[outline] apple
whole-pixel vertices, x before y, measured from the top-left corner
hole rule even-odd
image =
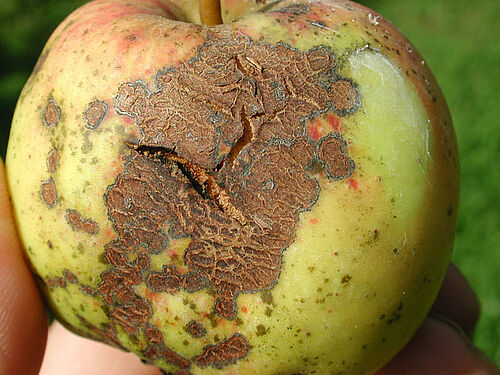
[[[221,1],[223,25],[201,25],[197,0],[96,0],[70,14],[51,36],[17,104],[7,154],[7,172],[17,226],[28,258],[43,293],[56,318],[70,330],[132,352],[168,373],[269,375],[316,374],[370,374],[380,368],[406,344],[428,313],[443,279],[453,245],[458,197],[458,163],[455,137],[448,109],[431,71],[407,39],[378,13],[346,0]]]

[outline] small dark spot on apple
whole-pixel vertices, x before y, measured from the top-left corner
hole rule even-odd
[[[43,182],[41,188],[41,197],[43,202],[48,208],[52,208],[53,207],[57,204],[58,196],[58,195],[54,180],[50,177],[49,179]]]
[[[85,112],[86,125],[87,129],[96,130],[102,122],[108,111],[108,106],[106,102],[98,100],[94,100],[96,101],[91,102]]]
[[[51,127],[55,126],[59,123],[61,115],[61,111],[60,107],[56,104],[55,100],[51,98],[47,103],[42,117],[45,125],[50,128]]]
[[[51,150],[48,155],[46,165],[47,163],[47,168],[50,173],[54,173],[56,171],[59,159],[59,155],[56,148],[55,150],[55,148]]]
[[[258,337],[261,336],[266,335],[269,330],[268,326],[267,329],[264,325],[260,324],[258,326],[257,324],[256,334]]]
[[[82,231],[88,234],[93,235],[98,234],[99,230],[98,224],[94,221],[90,219],[83,218],[79,212],[75,210],[71,209],[67,209],[65,217],[67,222],[71,227],[75,231]]]
[[[343,276],[341,280],[341,283],[347,286],[352,278],[350,275],[347,274]]]
[[[261,293],[261,299],[263,303],[268,304],[274,304],[273,300],[273,296],[271,291],[264,291],[262,292]]]

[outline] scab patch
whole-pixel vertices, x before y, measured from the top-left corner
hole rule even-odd
[[[249,345],[246,339],[241,334],[235,334],[227,340],[219,344],[206,346],[202,354],[194,358],[195,363],[202,368],[209,366],[219,369],[234,363],[238,360],[244,358],[247,354],[249,349]]]
[[[50,173],[54,173],[56,171],[59,160],[59,155],[57,149],[52,149],[49,153],[47,159],[47,168]]]
[[[294,242],[302,211],[310,210],[316,202],[321,189],[317,175],[332,181],[349,177],[356,166],[347,154],[345,140],[336,132],[313,138],[307,134],[306,123],[329,111],[341,118],[357,111],[361,104],[356,83],[339,75],[335,57],[327,47],[321,45],[303,53],[283,43],[272,45],[254,42],[239,35],[230,34],[225,37],[214,38],[199,48],[197,57],[158,72],[156,76],[157,90],[150,90],[143,81],[124,83],[119,88],[114,102],[117,113],[134,120],[143,137],[138,144],[128,144],[130,151],[124,170],[106,192],[105,201],[117,237],[106,245],[106,257],[110,267],[102,274],[98,292],[110,307],[110,318],[128,334],[151,331],[152,309],[147,299],[136,294],[134,286],[144,282],[150,292],[175,294],[181,289],[191,292],[207,287],[217,291],[214,312],[225,319],[236,319],[238,294],[270,290],[278,280],[281,269],[283,252]],[[193,361],[201,367],[224,367],[245,356],[250,346],[246,339],[238,333],[224,342],[209,346]],[[150,270],[149,254],[164,252],[170,238],[187,237],[191,239],[184,255],[185,268],[168,263],[160,272]],[[163,358],[182,368],[188,368],[191,363],[167,347],[162,336],[146,336],[149,343],[144,355],[151,359]]]
[[[345,157],[342,151],[346,147],[346,143],[336,135],[329,135],[318,144],[317,157],[324,166],[324,171],[327,176],[332,179],[339,179],[345,176],[354,168],[353,161],[350,159]]]
[[[77,278],[73,273],[68,270],[63,270],[63,275],[67,282],[70,283],[75,284],[73,283],[78,283],[78,279]]]
[[[43,118],[44,123],[47,127],[51,127],[55,126],[59,123],[61,115],[61,111],[60,108],[53,99],[49,99],[46,106],[42,116]]]
[[[181,285],[182,281],[182,275],[179,274],[174,266],[163,266],[163,272],[153,272],[149,274],[146,280],[146,284],[151,291],[156,293],[161,292],[165,292],[171,294],[177,293]]]
[[[86,127],[92,130],[96,130],[102,122],[106,115],[108,111],[108,106],[106,102],[97,100],[92,102],[91,102],[85,112]]]
[[[88,234],[93,235],[97,234],[99,230],[98,224],[94,221],[90,219],[84,219],[78,211],[71,209],[66,209],[66,219],[68,223],[74,231],[82,231]]]
[[[204,325],[200,323],[195,320],[191,320],[186,326],[186,330],[191,336],[195,338],[199,338],[205,336],[206,332]]]
[[[41,186],[41,198],[43,202],[46,206],[50,208],[54,207],[57,203],[58,197],[58,195],[55,183],[53,179],[49,177],[49,179],[43,182]]]

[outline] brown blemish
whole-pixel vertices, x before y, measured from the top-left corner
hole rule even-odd
[[[195,320],[191,320],[186,326],[186,330],[191,336],[195,338],[199,338],[205,336],[206,332],[204,325],[200,323]]]
[[[105,261],[110,266],[102,275],[97,292],[108,306],[111,320],[131,336],[143,331],[148,343],[143,355],[152,360],[161,358],[181,368],[189,368],[190,362],[167,347],[162,336],[151,323],[152,309],[147,299],[136,294],[135,286],[143,282],[152,293],[175,293],[182,289],[192,293],[204,287],[217,292],[211,324],[218,326],[218,316],[228,319],[236,319],[238,294],[269,290],[278,280],[283,252],[293,243],[301,212],[312,209],[320,191],[319,181],[310,174],[315,167],[325,170],[326,179],[334,180],[349,177],[355,165],[346,154],[345,143],[340,134],[311,139],[305,131],[305,123],[329,111],[342,118],[356,111],[361,102],[355,84],[337,74],[335,57],[327,47],[316,47],[304,53],[283,44],[271,45],[254,42],[239,35],[229,34],[219,39],[214,38],[200,48],[197,57],[156,73],[157,90],[153,92],[141,81],[120,85],[114,106],[118,113],[134,120],[143,136],[138,143],[127,143],[130,151],[124,170],[106,192],[105,200],[117,237],[106,245]],[[224,342],[206,347],[204,353],[193,359],[200,366],[224,367],[245,356],[249,348],[247,340],[239,333]],[[192,240],[184,253],[184,268],[167,263],[160,272],[152,270],[149,255],[165,251],[170,238],[188,237]]]
[[[329,179],[344,178],[351,174],[355,164],[345,155],[345,144],[340,135],[323,137],[317,142],[304,134],[304,122],[330,110],[343,117],[359,107],[359,96],[354,85],[334,72],[335,58],[326,47],[317,47],[303,54],[283,44],[275,46],[254,43],[247,39],[233,37],[234,43],[224,39],[216,40],[201,48],[198,58],[158,73],[157,80],[160,90],[152,94],[142,82],[124,84],[120,87],[115,106],[119,113],[135,119],[144,136],[138,145],[128,144],[134,150],[126,171],[126,179],[135,180],[135,196],[145,200],[141,205],[152,204],[158,208],[165,207],[162,215],[150,219],[154,227],[161,228],[163,222],[170,221],[175,235],[189,235],[194,239],[185,254],[185,264],[199,273],[220,292],[214,308],[219,315],[233,320],[236,313],[236,298],[239,293],[267,289],[275,283],[279,274],[282,253],[293,241],[299,213],[312,207],[320,190],[316,180],[308,176],[307,170],[315,159],[320,160]],[[147,204],[147,191],[164,191],[163,197]],[[128,212],[127,218],[136,216],[121,204],[119,209],[111,206],[112,211]],[[196,127],[185,121],[195,112]],[[264,193],[256,200],[257,186],[271,188],[259,190]],[[129,172],[136,168],[141,170],[139,179]],[[152,170],[145,158],[157,164]],[[244,266],[245,273],[232,271]],[[280,202],[271,210],[269,202]],[[156,172],[145,175],[145,169]],[[165,193],[166,189],[177,194]]]
[[[90,219],[84,219],[78,211],[71,209],[67,209],[65,217],[67,222],[71,226],[74,231],[82,231],[88,234],[93,235],[97,234],[99,230],[98,225],[96,222]]]
[[[343,276],[341,280],[341,284],[346,285],[348,285],[350,281],[353,278],[349,275],[347,274]]]
[[[309,4],[303,3],[299,3],[295,4],[291,4],[281,8],[277,10],[278,12],[283,13],[290,13],[294,15],[297,15],[306,14],[310,12],[310,8]]]
[[[52,127],[57,125],[59,123],[61,115],[61,111],[60,108],[53,99],[49,99],[46,106],[42,117],[43,117],[44,124],[48,127]]]
[[[96,130],[102,122],[106,115],[108,111],[108,106],[106,102],[97,100],[92,102],[91,102],[85,112],[86,127],[92,130]]]
[[[161,344],[163,341],[163,336],[160,330],[154,326],[150,326],[145,328],[144,331],[145,336],[150,343],[157,344]]]
[[[190,368],[190,362],[172,350],[166,347],[162,344],[158,345],[152,345],[148,346],[144,352],[145,356],[151,359],[163,359],[169,363],[178,367],[183,368]]]
[[[63,270],[63,275],[65,279],[68,283],[78,283],[78,279],[77,278],[73,273],[68,270]]]
[[[206,287],[206,281],[199,273],[193,272],[189,272],[183,276],[182,285],[182,286],[187,292],[191,292],[192,293],[202,289]]]
[[[59,155],[57,151],[57,149],[52,149],[49,153],[47,159],[47,168],[50,173],[54,173],[56,171],[59,159]]]
[[[89,295],[91,296],[96,294],[96,292],[92,287],[83,285],[80,288],[80,289],[84,294]]]
[[[175,266],[170,265],[168,266],[163,266],[163,272],[153,272],[148,275],[146,279],[146,284],[151,291],[157,293],[161,292],[165,292],[171,294],[177,293],[182,283],[182,275],[179,274]]]
[[[340,138],[335,134],[331,134],[324,138],[323,138],[317,147],[317,156],[321,164],[323,165],[325,174],[331,179],[339,179],[349,174],[349,172],[354,168],[354,164],[352,160],[348,158],[346,158],[343,151],[346,146],[346,142]]]
[[[209,345],[204,348],[204,353],[194,358],[195,363],[202,368],[209,366],[219,369],[234,363],[238,360],[245,357],[247,354],[249,349],[249,345],[246,339],[241,334],[235,334],[227,340],[215,345]]]
[[[266,335],[269,330],[269,328],[266,328],[264,325],[260,324],[258,326],[257,324],[256,334],[258,337],[261,336]]]
[[[41,188],[41,198],[44,204],[49,208],[50,208],[54,207],[57,203],[58,195],[54,180],[50,177],[49,179],[43,182]]]

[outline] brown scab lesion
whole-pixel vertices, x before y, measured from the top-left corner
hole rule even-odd
[[[240,334],[235,334],[228,339],[218,344],[206,346],[202,354],[194,358],[194,361],[199,367],[204,368],[210,366],[219,369],[234,363],[247,355],[249,348],[249,344],[245,337]]]
[[[77,211],[73,209],[67,209],[65,217],[67,222],[72,228],[75,231],[82,231],[88,234],[93,235],[98,234],[99,230],[98,224],[92,219],[87,219],[83,218],[81,214]]]
[[[88,129],[95,130],[97,129],[104,119],[108,112],[108,105],[105,101],[95,100],[89,104],[86,110],[84,115],[86,120],[86,126]]]
[[[50,208],[54,207],[57,203],[58,199],[58,195],[55,183],[53,179],[49,178],[48,180],[42,182],[41,189],[41,198],[44,204],[49,208]]]
[[[192,337],[196,338],[200,338],[206,335],[206,329],[203,324],[200,323],[195,320],[191,320],[186,326],[186,330]]]
[[[75,274],[66,269],[64,270],[63,271],[63,275],[65,280],[69,283],[75,284],[78,283],[78,279]]]
[[[52,99],[49,99],[44,110],[42,118],[43,118],[44,124],[48,127],[52,127],[57,126],[60,120],[61,116],[61,111],[60,107],[56,104],[55,100],[51,98]]]
[[[61,276],[57,276],[53,278],[49,278],[45,280],[45,284],[50,288],[52,289],[57,288],[66,288],[68,284],[77,284],[81,286],[76,275],[67,269],[64,269]]]
[[[148,275],[146,279],[146,284],[149,290],[153,292],[165,292],[170,294],[174,294],[178,292],[181,286],[183,277],[177,270],[176,266],[170,265],[164,265],[162,272],[153,272]]]
[[[124,170],[106,192],[105,200],[117,237],[105,247],[110,268],[102,274],[98,292],[110,307],[110,318],[127,333],[133,334],[150,329],[152,310],[147,299],[136,294],[134,286],[144,282],[150,292],[175,294],[182,288],[190,293],[205,287],[217,291],[214,310],[219,317],[236,319],[238,294],[270,290],[278,280],[281,269],[283,252],[294,242],[301,214],[314,206],[321,191],[319,178],[332,181],[350,177],[355,167],[341,134],[332,133],[315,140],[306,133],[306,122],[328,112],[344,117],[356,112],[360,105],[360,98],[356,84],[338,73],[335,55],[324,45],[302,52],[282,43],[269,45],[230,33],[226,36],[212,39],[199,48],[197,57],[161,71],[156,75],[157,91],[151,91],[143,81],[125,83],[119,87],[115,102],[116,113],[133,119],[143,136],[137,144],[128,144],[130,152]],[[224,367],[245,356],[250,345],[242,335],[236,334],[225,342],[206,347],[204,353],[193,359],[198,366]],[[190,237],[191,241],[184,253],[184,268],[169,263],[159,272],[150,270],[149,254],[163,252],[170,238]],[[143,354],[150,359],[162,358],[182,368],[189,368],[190,362],[169,349],[161,337],[151,338]]]
[[[46,163],[49,173],[54,173],[56,172],[59,160],[59,155],[58,150],[54,148],[49,152]]]

